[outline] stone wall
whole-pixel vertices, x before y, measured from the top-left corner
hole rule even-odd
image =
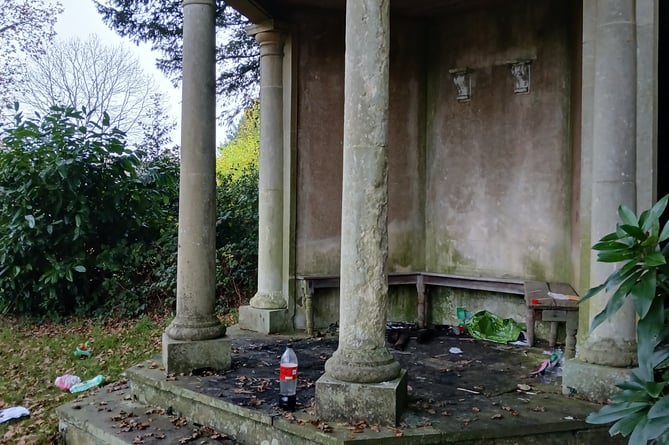
[[[342,172],[344,44],[342,33],[344,28],[343,15],[334,14],[324,17],[306,14],[299,17],[300,31],[298,94],[297,218],[296,251],[297,275],[339,274]],[[424,158],[425,72],[424,23],[403,20],[393,22],[391,54],[389,161],[389,269],[393,271],[423,270],[424,266],[424,206],[423,189],[425,165]]]
[[[572,274],[570,254],[570,228],[572,172],[569,128],[571,76],[568,33],[570,21],[564,2],[521,2],[509,2],[509,8],[469,13],[463,16],[447,17],[433,23],[430,30],[431,60],[428,73],[426,229],[426,264],[430,271],[479,275],[569,281]],[[515,94],[509,61],[531,59],[531,84],[529,94]],[[469,102],[457,102],[449,70],[466,68],[471,72],[472,97]]]
[[[517,0],[486,9],[428,18],[393,17],[391,24],[390,128],[389,140],[389,271],[424,270],[434,272],[572,282],[573,163],[570,128],[575,36],[572,31],[577,2]],[[296,275],[338,275],[341,214],[344,58],[344,13],[330,10],[324,16],[311,10],[291,18],[298,26],[296,209]],[[509,61],[531,59],[531,85],[529,94],[514,94]],[[450,70],[467,68],[471,72],[472,94],[470,102],[457,102]],[[438,292],[430,322],[448,322],[452,305],[461,302],[448,292]],[[328,310],[316,310],[318,325],[337,320],[331,292],[327,292]],[[392,315],[410,314],[408,308],[392,306]],[[518,312],[515,303],[508,315]]]

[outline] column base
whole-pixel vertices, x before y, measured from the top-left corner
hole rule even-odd
[[[339,347],[334,353],[331,358],[326,361],[325,366],[325,372],[332,378],[346,382],[359,383],[373,383],[390,381],[398,377],[401,370],[400,365],[390,353],[385,346],[381,348],[361,350],[355,350],[348,348],[342,346],[341,341]]]
[[[398,378],[387,382],[364,384],[344,382],[333,378],[327,372],[316,381],[316,394],[315,398],[317,415],[324,420],[350,422],[364,420],[370,424],[395,425],[399,423],[402,412],[407,405],[408,398],[407,391],[407,370],[401,370]]]
[[[629,378],[631,368],[618,368],[588,363],[578,359],[566,360],[562,375],[562,388],[563,394],[602,403],[606,402],[619,389],[614,385],[625,381]]]
[[[293,329],[291,320],[287,309],[260,309],[249,306],[240,306],[239,311],[239,327],[242,329],[253,331],[265,334],[269,334],[291,332]]]
[[[231,368],[231,340],[226,337],[208,340],[190,341],[174,340],[164,333],[162,339],[162,357],[164,366],[168,374],[189,373],[195,369],[206,368],[211,368],[217,370],[226,370]]]
[[[589,337],[579,346],[578,359],[584,362],[617,368],[622,368],[633,367],[637,365],[637,347],[636,342],[626,341],[619,339],[608,338],[600,339],[594,339]]]
[[[280,292],[258,292],[250,299],[249,304],[251,307],[259,309],[285,309],[287,306],[286,298],[284,297],[283,293],[279,291]]]

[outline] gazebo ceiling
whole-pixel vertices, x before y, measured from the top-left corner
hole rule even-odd
[[[508,0],[392,0],[390,4],[392,14],[416,17],[428,17],[474,9],[501,3]],[[274,17],[279,18],[285,15],[287,11],[295,9],[320,9],[341,10],[345,8],[346,0],[234,0],[227,3],[235,4],[248,2],[257,6]]]

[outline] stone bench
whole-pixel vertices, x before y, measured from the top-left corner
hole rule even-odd
[[[566,322],[565,358],[573,358],[575,354],[576,334],[578,323],[578,295],[572,287],[565,283],[551,283],[535,281],[528,281],[524,283],[525,301],[528,309],[527,320],[527,328],[528,344],[533,347],[534,341],[534,322],[539,320],[552,322],[549,339],[549,346],[554,347],[556,342],[558,322]]]
[[[494,292],[519,295],[524,297],[528,309],[527,316],[527,328],[528,342],[531,347],[534,343],[534,322],[540,320],[552,322],[549,340],[550,345],[554,346],[556,341],[558,322],[565,321],[567,325],[565,356],[569,358],[573,357],[575,345],[575,335],[578,322],[578,301],[558,300],[549,297],[548,292],[569,295],[577,295],[570,285],[563,283],[551,283],[508,279],[466,276],[425,272],[402,272],[388,274],[388,286],[407,285],[415,285],[417,294],[417,324],[420,329],[426,328],[426,293],[429,286],[435,286]],[[306,331],[307,335],[313,335],[313,320],[312,301],[316,289],[340,288],[340,276],[296,276],[297,281],[302,283],[302,293],[304,298]]]

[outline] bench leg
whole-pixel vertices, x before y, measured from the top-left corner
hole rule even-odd
[[[556,321],[552,321],[550,327],[549,343],[549,347],[554,348],[556,344],[557,338],[558,326],[558,322]]]
[[[416,285],[417,293],[417,320],[418,328],[423,329],[426,327],[426,315],[427,311],[426,292],[426,288],[424,284],[423,276],[419,275],[417,279]]]
[[[314,322],[313,305],[314,288],[312,282],[306,282],[304,288],[304,297],[305,319],[305,334],[308,336],[313,336],[314,332],[313,323]]]
[[[535,313],[533,309],[528,309],[527,316],[527,338],[528,344],[530,347],[534,345],[534,331]]]
[[[565,350],[565,358],[568,359],[574,358],[575,354],[576,336],[578,325],[578,311],[571,311],[567,313],[566,329]]]

